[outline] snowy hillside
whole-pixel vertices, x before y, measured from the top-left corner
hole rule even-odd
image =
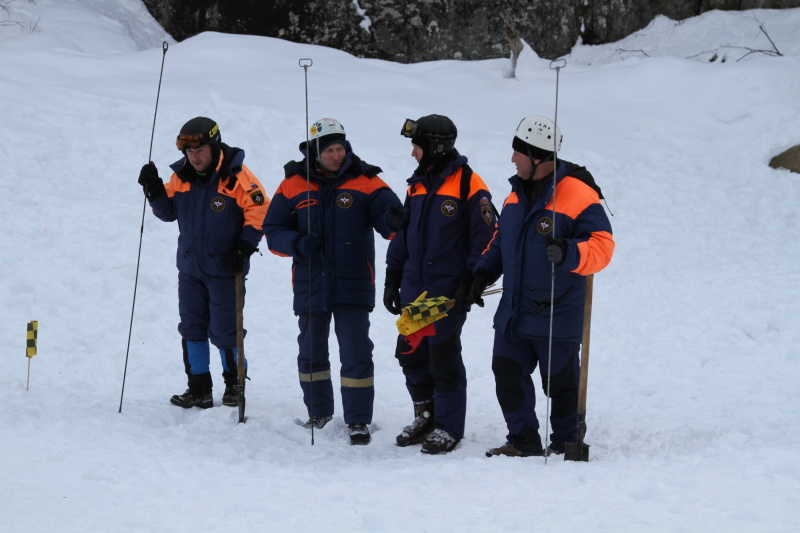
[[[644,532],[788,532],[800,529],[800,418],[800,333],[799,175],[768,168],[771,157],[800,142],[800,9],[714,12],[680,23],[662,18],[618,44],[576,47],[559,76],[558,123],[565,135],[561,157],[587,166],[604,190],[618,247],[611,265],[596,276],[587,415],[591,462],[484,457],[484,449],[504,443],[506,428],[495,396],[491,362],[493,298],[470,314],[463,339],[469,384],[466,437],[452,454],[431,457],[394,445],[395,434],[411,420],[412,408],[395,358],[395,319],[379,306],[371,315],[376,367],[376,402],[371,445],[349,446],[340,408],[331,424],[311,437],[294,420],[305,417],[295,364],[297,323],[291,309],[290,260],[266,253],[253,257],[245,311],[250,376],[246,424],[237,424],[236,410],[218,405],[206,411],[173,407],[167,399],[186,388],[177,327],[177,273],[173,262],[178,228],[146,213],[122,413],[118,413],[130,323],[144,200],[135,178],[148,157],[162,58],[164,69],[151,156],[163,174],[180,155],[173,142],[182,123],[199,114],[217,119],[225,142],[245,149],[248,164],[272,196],[306,132],[304,71],[297,62],[308,57],[309,119],[332,116],[341,120],[357,155],[385,170],[382,176],[399,194],[416,165],[399,131],[404,119],[435,113],[449,115],[459,127],[458,148],[492,189],[498,205],[507,194],[513,132],[523,115],[555,113],[556,77],[547,60],[522,56],[514,79],[507,59],[405,65],[355,58],[335,50],[266,38],[206,33],[177,44],[160,29],[139,0],[18,0],[7,5],[18,23],[0,25],[0,176],[7,189],[0,260],[0,356],[5,371],[0,376],[0,532],[10,532],[504,532],[527,531]],[[26,391],[25,327],[29,320],[39,321],[39,354],[30,361],[30,388]],[[771,48],[760,22],[783,56],[746,52]],[[212,357],[212,375],[221,384],[219,363]]]

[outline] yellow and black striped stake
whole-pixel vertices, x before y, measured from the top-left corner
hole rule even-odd
[[[27,325],[26,355],[28,359],[28,373],[26,386],[26,390],[29,390],[30,372],[30,364],[31,358],[37,354],[38,325],[38,321],[30,321]]]
[[[31,358],[37,354],[38,321],[30,321],[27,325],[27,338],[26,357]]]

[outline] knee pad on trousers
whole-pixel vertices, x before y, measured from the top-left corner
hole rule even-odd
[[[553,400],[552,403],[551,415],[555,417],[563,417],[571,415],[576,411],[578,402],[578,393],[576,379],[572,365],[567,365],[564,369],[557,373],[550,376],[550,390],[547,395]]]
[[[461,366],[459,363],[459,350],[460,346],[458,337],[452,337],[443,343],[433,345],[429,345],[430,371],[435,381],[435,390],[440,393],[446,393],[451,392],[457,389],[461,380]]]
[[[404,375],[408,375],[413,374],[425,367],[425,359],[422,351],[419,347],[411,353],[402,353],[410,350],[410,346],[403,337],[398,336],[398,338],[395,355],[403,371]]]
[[[496,387],[496,393],[503,413],[512,413],[524,407],[525,399],[521,384],[522,376],[522,366],[511,358],[500,356],[494,356],[492,360],[492,369],[495,377]]]

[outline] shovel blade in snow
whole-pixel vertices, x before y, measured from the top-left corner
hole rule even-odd
[[[565,444],[564,461],[578,461],[589,462],[589,448],[590,446],[582,441],[575,442],[569,442]]]

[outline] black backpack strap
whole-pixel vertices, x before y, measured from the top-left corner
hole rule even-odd
[[[471,186],[471,179],[474,172],[468,164],[464,164],[462,168],[462,172],[460,184],[460,198],[462,205],[463,214],[462,218],[464,226],[464,235],[468,237],[470,226],[470,215],[468,209],[469,194]]]

